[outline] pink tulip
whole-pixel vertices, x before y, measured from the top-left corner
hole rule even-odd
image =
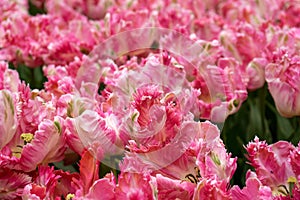
[[[52,168],[51,168],[47,166],[42,166],[38,168],[38,173],[34,179],[33,182],[25,186],[22,196],[22,199],[28,200],[35,199],[33,200],[49,199],[53,198],[54,190],[56,186],[57,181],[60,177],[56,175],[55,175],[53,166]]]
[[[192,183],[186,181],[176,180],[157,174],[156,177],[157,186],[158,194],[158,199],[174,199],[178,198],[179,199],[185,199],[187,200],[192,199],[195,187],[196,186]]]
[[[257,177],[257,175],[249,170],[246,175],[246,185],[242,190],[237,186],[233,186],[233,188],[231,190],[232,199],[235,200],[243,200],[260,199],[269,200],[273,199],[272,196],[272,192],[270,187],[266,186],[265,187]]]
[[[136,200],[141,199],[154,200],[155,198],[154,190],[155,184],[151,178],[149,174],[127,173],[125,172],[120,175],[118,180],[118,184],[115,191],[116,193],[116,199],[125,200],[129,199]]]
[[[268,84],[269,91],[274,99],[276,107],[280,114],[285,117],[290,117],[300,115],[300,96],[299,89],[300,81],[299,83],[300,63],[300,57],[296,55],[292,55],[284,50],[280,50],[275,56],[274,62],[267,65],[266,68],[266,80]]]
[[[267,145],[264,141],[261,141],[256,137],[253,142],[252,142],[247,145],[248,157],[250,163],[254,168],[256,172],[257,177],[262,184],[269,187],[272,191],[275,196],[280,195],[287,195],[292,194],[292,191],[289,191],[291,178],[294,177],[295,180],[297,180],[292,168],[290,156],[291,151],[293,151],[294,147],[293,145],[285,141],[280,141],[271,145]]]
[[[201,179],[197,186],[194,193],[193,200],[207,199],[212,200],[229,200],[231,199],[229,191],[227,191],[227,183],[224,181],[217,181],[213,179],[208,179],[205,178]]]
[[[0,150],[11,141],[15,134],[17,129],[18,124],[17,117],[17,112],[15,103],[13,98],[14,98],[12,93],[10,91],[6,90],[1,90],[0,93],[0,122],[1,126],[0,130],[1,134],[0,141]]]
[[[1,190],[0,197],[2,199],[20,199],[22,195],[24,188],[26,185],[31,183],[32,179],[29,175],[18,172],[5,168],[1,168],[0,171],[0,186]]]

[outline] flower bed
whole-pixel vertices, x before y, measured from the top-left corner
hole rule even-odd
[[[300,98],[300,1],[267,0],[263,1],[223,0],[206,1],[180,0],[123,0],[1,0],[0,8],[0,199],[201,199],[300,199],[300,136],[299,132]]]

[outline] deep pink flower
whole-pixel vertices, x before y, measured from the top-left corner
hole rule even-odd
[[[230,190],[231,192],[232,200],[250,200],[254,199],[269,200],[273,199],[272,197],[272,193],[271,188],[267,186],[263,186],[263,185],[257,177],[255,173],[249,170],[246,175],[246,186],[242,189],[241,189],[237,186],[232,186],[234,187]]]
[[[106,176],[106,177],[96,180],[89,190],[89,193],[83,198],[82,199],[87,200],[87,199],[91,200],[96,199],[100,199],[115,200],[116,198],[115,186],[115,182],[108,177],[110,176]],[[76,198],[76,197],[73,199],[80,199],[82,198]],[[112,174],[111,176],[113,176]]]
[[[298,178],[299,180],[300,172],[300,161],[299,163],[300,155],[300,143],[298,143],[298,146],[291,151],[290,154],[290,163],[292,167],[292,169],[295,174]]]
[[[156,175],[157,191],[158,195],[158,199],[185,199],[187,200],[192,199],[195,187],[195,184],[185,181],[172,179],[161,175],[159,174]]]
[[[196,188],[194,193],[193,200],[209,199],[210,200],[230,200],[231,198],[230,193],[227,189],[227,185],[226,181],[218,181],[214,179],[208,179],[204,178],[200,180],[201,181],[197,184],[197,188]]]
[[[62,95],[64,94],[71,93],[74,91],[75,86],[72,79],[69,75],[66,68],[61,66],[59,66],[55,67],[54,65],[50,65],[44,68],[44,74],[45,74],[47,78],[47,82],[45,82],[44,86],[46,91],[54,95],[58,98]]]
[[[75,194],[77,190],[78,190],[81,188],[80,181],[80,174],[78,173],[71,173],[67,171],[59,170],[55,170],[54,173],[58,178],[55,184],[55,188],[53,193],[53,197],[67,197],[68,194]]]
[[[251,164],[254,168],[256,172],[258,178],[262,184],[267,186],[271,188],[272,192],[278,194],[282,193],[281,191],[282,187],[289,188],[288,180],[291,176],[296,178],[291,166],[289,156],[290,156],[290,152],[294,149],[293,145],[285,141],[280,141],[271,145],[267,145],[264,141],[261,141],[256,137],[253,142],[249,143],[247,146],[248,158]],[[283,195],[287,191],[283,191]]]
[[[104,178],[99,179],[99,161],[90,151],[85,151],[82,155],[79,168],[80,173],[79,174],[79,179],[76,180],[72,179],[74,181],[72,185],[70,185],[75,192],[73,194],[70,190],[68,195],[74,199],[79,200],[86,200],[86,199],[90,200],[103,198],[112,200],[115,199],[115,188],[116,186],[113,174],[107,174]]]
[[[195,169],[197,166],[195,162],[196,158],[195,152],[188,149],[190,145],[199,132],[199,124],[196,122],[188,122],[183,122],[180,128],[176,133],[176,136],[166,143],[164,144],[156,145],[138,144],[134,141],[129,141],[129,145],[126,147],[131,151],[126,153],[123,163],[121,165],[121,170],[127,172],[143,173],[162,174],[168,177],[179,180],[186,180],[187,174],[193,174],[197,175],[197,171]]]
[[[26,185],[31,183],[32,178],[26,174],[20,173],[21,172],[16,172],[12,170],[5,168],[1,168],[0,171],[0,198],[3,199],[21,199],[21,195],[22,197],[23,190]]]
[[[47,166],[41,166],[38,168],[38,172],[36,175],[33,179],[33,182],[25,186],[22,196],[22,199],[28,200],[35,199],[33,200],[49,199],[53,199],[54,192],[57,182],[57,181],[60,177],[56,175],[55,175],[53,166],[52,168],[51,168]]]
[[[133,200],[137,200],[141,199],[150,200],[154,200],[155,198],[155,181],[150,178],[152,177],[148,174],[144,174],[134,173],[125,172],[120,175],[118,180],[118,184],[116,188],[116,198],[122,200],[128,200],[126,199]]]
[[[283,10],[280,14],[279,18],[282,25],[286,26],[295,27],[300,27],[300,20],[296,17],[300,11],[300,5],[298,0],[291,0],[293,1],[289,1],[288,3],[283,1],[282,5],[283,9]]]

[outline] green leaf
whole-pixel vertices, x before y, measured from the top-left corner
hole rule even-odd
[[[51,163],[58,169],[60,169],[64,171],[68,171],[72,173],[77,172],[79,171],[76,169],[75,168],[73,165],[69,165],[65,166],[63,161],[61,161],[59,162]]]
[[[294,132],[294,129],[291,124],[289,119],[283,117],[278,114],[276,115],[277,123],[278,138],[279,140],[282,139],[288,139],[290,135]]]
[[[29,3],[28,6],[29,4],[29,9],[28,11],[30,15],[34,16],[40,14],[45,14],[46,12],[43,8],[39,8],[34,5],[31,0],[29,0],[28,3]],[[42,7],[44,7],[43,4]]]
[[[25,81],[25,83],[29,84],[30,88],[33,89],[43,89],[44,87],[44,82],[48,81],[47,80],[43,73],[42,67],[30,68],[24,65],[21,64],[20,63],[16,69],[19,74],[20,78],[20,79]]]

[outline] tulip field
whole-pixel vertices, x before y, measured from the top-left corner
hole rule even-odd
[[[0,200],[7,200],[187,200],[300,200],[300,0],[70,0],[0,0]]]

